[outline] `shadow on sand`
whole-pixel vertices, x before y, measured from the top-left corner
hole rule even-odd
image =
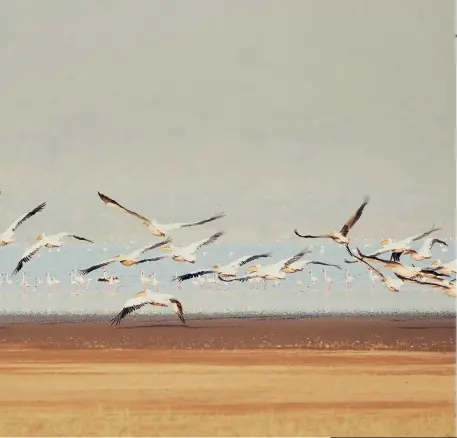
[[[399,326],[401,327],[397,327],[398,329],[409,330],[426,330],[431,329],[436,330],[443,329],[454,330],[457,328],[454,326],[413,326],[405,327]]]
[[[241,327],[239,326],[230,325],[212,326],[197,326],[185,324],[163,324],[159,323],[157,324],[150,324],[130,326],[112,326],[118,329],[130,329],[153,328],[157,328],[159,327],[191,329],[207,329],[209,330],[217,328],[230,328]]]

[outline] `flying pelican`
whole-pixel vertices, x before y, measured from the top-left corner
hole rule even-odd
[[[424,268],[420,268],[413,266],[407,266],[395,261],[390,261],[371,256],[365,255],[357,248],[357,251],[360,257],[367,258],[367,259],[382,263],[385,263],[385,267],[390,268],[394,274],[402,278],[415,279],[422,277],[436,278],[440,278],[441,274],[437,273],[434,269]]]
[[[195,263],[196,259],[196,252],[202,247],[216,242],[220,237],[224,235],[224,232],[218,232],[208,238],[200,240],[189,245],[182,247],[177,247],[172,245],[160,248],[160,250],[165,251],[171,252],[171,257],[174,261],[178,262],[182,262]]]
[[[237,272],[240,267],[254,260],[261,258],[266,258],[271,256],[270,252],[264,254],[260,254],[249,256],[240,257],[239,259],[235,260],[227,265],[221,267],[220,265],[216,264],[211,269],[207,270],[197,270],[189,273],[174,277],[172,281],[178,280],[179,281],[184,281],[192,278],[196,278],[208,274],[218,273],[221,276],[227,278],[232,277],[236,277]]]
[[[27,213],[24,214],[11,224],[7,230],[0,234],[0,246],[5,246],[14,242],[14,233],[17,228],[24,222],[28,219],[44,209],[46,205],[46,201]]]
[[[444,244],[442,245],[448,246],[447,243],[442,240],[429,238],[430,239],[425,239],[423,246],[419,250],[409,249],[402,252],[396,252],[394,260],[399,262],[402,255],[410,255],[413,260],[420,261],[426,260],[432,258],[431,248],[437,243]]]
[[[304,267],[305,266],[309,264],[314,264],[319,265],[336,267],[336,268],[340,269],[342,268],[338,265],[317,261],[309,260],[300,260],[286,266],[281,270],[286,273],[295,273],[303,271]]]
[[[247,268],[250,272],[246,275],[242,277],[227,279],[219,275],[219,280],[226,282],[239,281],[243,282],[248,281],[253,278],[260,278],[264,280],[264,285],[266,288],[266,280],[284,280],[286,275],[285,270],[284,272],[283,268],[287,268],[290,265],[299,260],[306,254],[312,252],[306,249],[289,258],[281,260],[273,264],[262,266],[259,265],[251,266]]]
[[[118,325],[122,319],[132,312],[139,309],[148,304],[154,306],[167,307],[172,304],[173,309],[183,323],[185,324],[182,305],[172,294],[166,294],[153,292],[147,289],[137,293],[134,297],[127,300],[124,305],[122,310],[110,321],[112,325]]]
[[[72,233],[65,232],[61,232],[53,235],[46,235],[43,233],[37,236],[36,240],[42,242],[42,246],[49,248],[60,248],[63,244],[63,239],[67,237],[71,237],[75,239],[92,243],[94,242],[85,238],[75,235]]]
[[[457,273],[457,259],[448,262],[444,264],[442,264],[440,260],[437,260],[432,263],[432,265],[436,271],[438,271],[443,274],[449,275]]]
[[[100,268],[108,265],[115,262],[115,261],[119,261],[122,265],[127,266],[137,265],[138,264],[148,262],[154,262],[166,258],[165,256],[161,256],[152,258],[144,259],[140,259],[140,256],[146,252],[171,242],[171,238],[169,238],[161,242],[138,249],[128,254],[123,254],[117,255],[109,259],[92,266],[88,268],[83,270],[79,270],[80,275],[86,275],[91,272]]]
[[[455,284],[451,283],[456,280],[455,279],[451,281],[447,280],[441,280],[441,281],[437,283],[437,282],[426,281],[422,278],[418,279],[402,278],[399,276],[397,276],[401,279],[406,282],[414,283],[422,285],[427,285],[434,288],[440,288],[444,289],[445,293],[449,296],[457,297]]]
[[[331,238],[335,243],[347,245],[349,243],[349,239],[347,236],[349,232],[356,223],[360,218],[366,205],[367,205],[370,199],[368,196],[365,196],[364,201],[355,213],[349,218],[340,231],[332,231],[324,235],[316,235],[318,236],[310,235],[301,235],[295,228],[294,233],[298,236],[304,238]]]
[[[434,232],[442,229],[433,227],[431,229],[423,233],[405,238],[405,239],[393,242],[391,238],[384,240],[379,244],[384,247],[380,249],[367,255],[369,257],[375,257],[379,255],[383,254],[387,252],[392,252],[390,259],[398,262],[401,255],[406,251],[411,249],[412,243],[417,241],[429,235]],[[349,263],[356,263],[356,261],[353,261]]]
[[[384,283],[388,290],[392,292],[399,292],[399,290],[403,284],[403,280],[389,276],[384,276],[380,271],[375,268],[365,260],[353,254],[348,245],[346,248],[349,254],[362,264],[364,264],[370,271],[377,275],[382,283]]]
[[[12,274],[13,275],[17,274],[22,268],[24,264],[30,261],[34,255],[38,253],[42,247],[53,248],[60,248],[63,244],[62,240],[66,237],[73,237],[77,239],[93,243],[93,242],[87,239],[75,235],[70,233],[62,233],[64,232],[53,235],[47,236],[43,233],[37,237],[37,242],[31,246],[25,251]]]
[[[98,193],[99,196],[104,203],[118,208],[127,213],[141,220],[146,227],[151,231],[153,235],[160,237],[165,237],[169,232],[177,229],[191,227],[201,225],[215,220],[221,218],[226,215],[223,213],[216,214],[209,218],[198,222],[186,223],[176,223],[162,224],[155,220],[151,220],[135,212],[124,207],[114,200],[103,194],[99,192]]]

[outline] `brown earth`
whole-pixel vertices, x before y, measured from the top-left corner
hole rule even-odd
[[[116,329],[105,323],[59,323],[48,320],[43,323],[21,323],[17,320],[0,323],[0,435],[17,436],[455,436],[454,396],[455,380],[455,320],[443,318],[402,319],[324,318],[293,320],[190,320],[188,329],[169,319],[156,320],[131,319]]]
[[[5,346],[18,345],[36,348],[76,349],[103,348],[194,349],[239,349],[276,348],[339,349],[361,350],[372,349],[438,351],[455,351],[456,331],[456,317],[424,317],[420,318],[402,317],[307,317],[298,319],[240,319],[188,320],[186,326],[175,317],[133,317],[129,316],[117,327],[111,326],[108,320],[99,319],[92,322],[68,322],[67,318],[47,317],[38,320],[34,317],[27,321],[26,317],[14,318],[0,318],[0,349]]]

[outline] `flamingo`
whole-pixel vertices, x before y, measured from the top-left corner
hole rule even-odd
[[[328,290],[329,292],[332,286],[333,280],[329,277],[328,277],[326,269],[323,269],[324,277],[324,278],[327,283],[328,287],[327,291]]]

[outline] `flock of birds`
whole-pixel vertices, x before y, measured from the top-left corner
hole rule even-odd
[[[381,248],[366,255],[358,248],[351,248],[348,234],[360,218],[370,198],[366,196],[357,211],[350,217],[339,231],[333,231],[320,235],[301,234],[295,228],[294,233],[301,238],[308,239],[327,238],[339,245],[343,245],[352,260],[344,260],[346,264],[359,263],[368,269],[374,284],[374,278],[378,278],[390,292],[398,292],[405,283],[412,283],[439,289],[451,297],[457,297],[455,282],[457,269],[457,259],[444,263],[437,259],[428,267],[418,267],[413,264],[401,263],[399,258],[408,256],[415,261],[431,260],[433,246],[438,243],[444,246],[449,246],[443,240],[432,238],[425,239],[422,248],[413,249],[414,243],[441,229],[433,227],[426,232],[393,242],[390,238],[381,242]],[[102,193],[98,192],[100,199],[107,205],[118,209],[138,219],[150,230],[153,235],[165,239],[157,243],[149,244],[127,254],[119,254],[89,267],[70,274],[70,281],[74,284],[85,283],[84,276],[103,267],[104,276],[97,280],[115,284],[119,282],[118,276],[107,276],[105,266],[118,262],[126,267],[168,259],[181,263],[195,264],[200,249],[216,242],[225,233],[221,231],[208,237],[185,246],[174,246],[169,235],[174,230],[203,225],[224,217],[224,213],[215,214],[209,218],[197,222],[163,224],[128,209]],[[187,280],[202,277],[209,274],[217,276],[218,281],[226,283],[253,281],[263,281],[266,288],[267,281],[278,282],[285,279],[286,275],[300,272],[309,264],[321,265],[342,269],[339,265],[302,258],[312,252],[307,249],[303,250],[287,258],[268,265],[247,265],[252,262],[271,257],[272,253],[251,254],[237,259],[223,266],[217,264],[210,267],[175,276],[172,280],[180,283]],[[111,320],[111,324],[118,324],[129,314],[147,305],[166,307],[171,306],[181,321],[185,323],[183,307],[180,301],[172,294],[161,293],[146,288],[125,302],[121,311]],[[60,248],[68,238],[91,243],[90,239],[66,232],[62,232],[53,235],[39,234],[34,244],[25,250],[11,276],[18,274],[29,261],[43,248]],[[0,234],[0,246],[11,245],[15,240],[15,232],[20,225],[33,216],[46,208],[45,201],[11,224],[7,230]],[[168,254],[150,257],[145,254],[156,248]],[[389,268],[393,275],[385,275],[373,264],[382,264],[384,268]],[[149,283],[151,279],[146,279],[142,270],[141,275],[142,285]],[[46,281],[50,284],[58,280],[47,274]],[[378,257],[390,252],[390,260]],[[246,265],[245,274],[238,275],[238,271]],[[324,268],[324,275],[327,282],[331,283]],[[153,285],[158,285],[154,274]],[[350,275],[345,278],[349,281],[353,279]]]

